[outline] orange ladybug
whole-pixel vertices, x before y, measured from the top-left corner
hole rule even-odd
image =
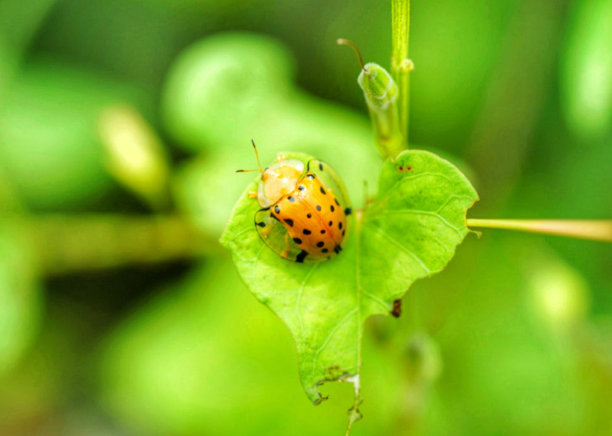
[[[347,217],[351,212],[344,186],[335,172],[330,166],[316,159],[311,159],[306,162],[299,159],[286,159],[281,153],[273,164],[262,170],[254,140],[252,141],[259,168],[255,170],[238,170],[238,172],[259,171],[261,175],[257,193],[251,193],[250,197],[257,198],[261,209],[255,213],[255,226],[261,238],[269,247],[283,258],[297,262],[317,262],[332,258],[342,250],[347,230]]]

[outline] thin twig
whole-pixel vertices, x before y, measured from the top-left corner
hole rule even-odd
[[[503,219],[467,219],[467,227],[490,228],[513,230],[562,236],[603,241],[612,242],[612,220],[555,220],[551,219],[539,220]]]

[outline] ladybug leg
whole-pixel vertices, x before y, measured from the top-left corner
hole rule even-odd
[[[260,231],[260,235],[265,238],[266,237],[267,237],[272,230],[271,220],[275,217],[271,214],[270,215],[270,220],[266,226],[266,224],[262,222],[262,224],[265,224],[261,227],[263,227]]]
[[[248,195],[248,197],[254,199],[252,198],[257,198],[258,196],[257,192],[249,192]]]
[[[272,226],[268,226],[261,230],[260,233],[263,237],[267,237],[272,229]]]
[[[290,234],[286,233],[284,238],[285,242],[285,249],[281,254],[281,255],[283,258],[287,258],[290,252],[291,247],[290,246],[289,239],[289,235]]]

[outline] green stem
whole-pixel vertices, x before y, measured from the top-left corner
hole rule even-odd
[[[612,220],[536,220],[502,219],[466,219],[467,227],[493,228],[513,230],[562,236],[603,241],[612,242]]]
[[[392,0],[392,48],[391,69],[392,77],[397,84],[399,89],[399,117],[400,129],[403,136],[404,144],[407,149],[409,142],[409,76],[414,67],[412,61],[408,58],[409,48],[410,6],[410,0]]]
[[[369,110],[369,114],[372,121],[377,146],[384,158],[395,158],[398,154],[406,149],[405,138],[400,127],[398,107],[397,103],[398,97],[398,86],[389,73],[382,67],[375,63],[364,64],[360,53],[354,43],[344,38],[339,38],[336,43],[349,46],[355,51],[362,69],[357,81],[364,94],[364,98]]]
[[[397,104],[398,94],[398,88],[388,72],[378,65],[373,63],[369,63],[359,76],[358,82],[364,93],[364,97],[368,106],[370,117],[371,118],[376,142],[380,152],[386,158],[394,158],[401,152],[406,149],[404,137],[400,129]]]
[[[117,215],[88,215],[82,216],[56,215],[21,218],[26,223],[38,260],[41,272],[46,275],[61,275],[75,272],[115,268],[128,265],[151,264],[195,257],[214,251],[219,246],[213,239],[205,236],[181,216],[129,216]]]

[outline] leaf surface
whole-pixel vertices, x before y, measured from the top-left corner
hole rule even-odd
[[[298,354],[300,379],[310,400],[317,404],[323,399],[318,388],[324,381],[353,381],[356,395],[351,421],[359,417],[359,377],[361,362],[361,344],[364,321],[374,314],[389,314],[395,299],[400,298],[414,281],[441,271],[453,256],[456,248],[468,232],[465,223],[466,210],[477,200],[477,194],[467,179],[450,163],[429,152],[415,150],[403,152],[393,161],[387,161],[381,170],[378,195],[364,210],[360,210],[350,217],[345,250],[330,261],[312,264],[298,264],[283,259],[267,247],[260,238],[253,223],[253,217],[260,205],[247,194],[256,190],[258,179],[251,182],[237,203],[221,241],[231,251],[240,275],[258,299],[272,309],[286,324],[295,338]],[[288,154],[289,157],[309,159],[306,155]]]

